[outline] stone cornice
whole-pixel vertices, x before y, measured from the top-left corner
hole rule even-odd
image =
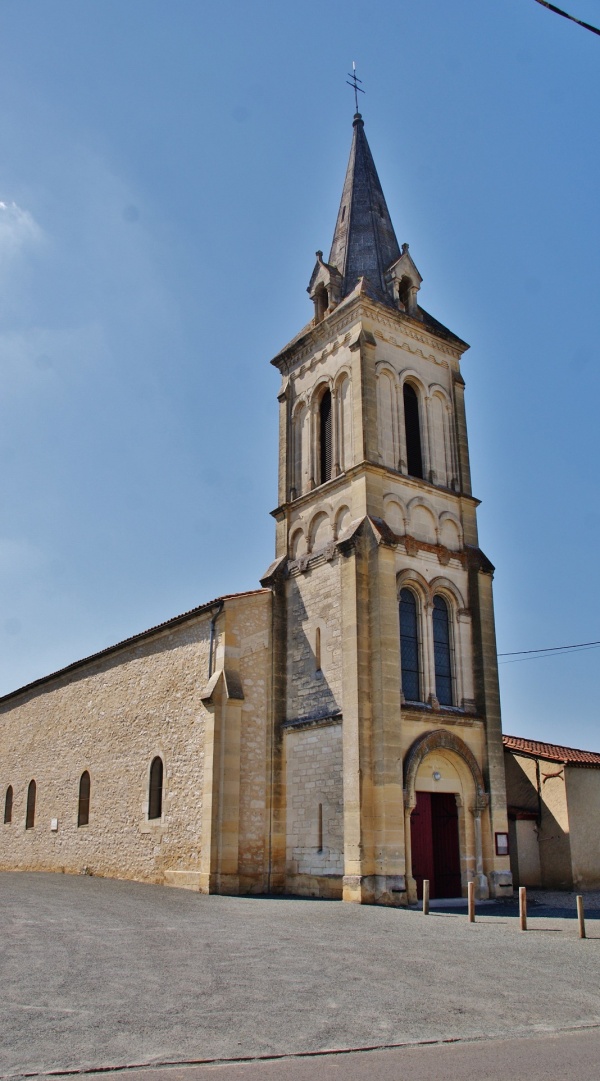
[[[292,730],[292,731],[310,728],[323,727],[336,724],[341,724],[343,719],[341,711],[335,713],[321,716],[311,716],[288,719],[284,720],[281,724],[281,728],[287,731]]]
[[[421,478],[413,478],[408,475],[384,465],[364,459],[323,484],[312,489],[293,500],[286,502],[273,510],[269,513],[278,520],[282,520],[287,510],[292,508],[296,510],[324,497],[329,497],[345,484],[358,476],[366,470],[380,476],[388,476],[393,479],[401,480],[410,488],[414,488],[416,493],[424,489],[432,494],[443,495],[478,507],[481,501],[472,495],[440,486]]]
[[[438,359],[432,349],[458,362],[465,350],[458,345],[454,346],[418,320],[377,303],[363,293],[342,304],[319,323],[310,327],[281,351],[271,362],[285,376],[312,356],[309,367],[325,358],[323,351],[327,350],[327,355],[348,343],[346,337],[348,330],[357,319],[365,318],[379,328],[395,331],[397,336],[383,334],[379,329],[378,336],[391,344],[439,364],[450,365]],[[427,352],[418,346],[427,346]],[[420,343],[416,347],[411,342]]]

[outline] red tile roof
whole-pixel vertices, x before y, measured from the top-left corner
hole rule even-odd
[[[600,768],[600,753],[536,741],[508,735],[503,735],[503,742],[505,749],[530,756],[575,766]]]
[[[225,601],[271,592],[267,589],[259,589],[224,595],[134,635],[95,653],[71,663],[63,668],[51,673],[0,697],[0,704],[4,703],[21,694],[43,685],[58,677],[62,676],[85,665],[153,635],[185,622],[209,610],[219,604]]]

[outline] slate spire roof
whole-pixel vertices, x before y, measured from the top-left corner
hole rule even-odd
[[[376,292],[386,296],[385,272],[400,256],[400,250],[365,133],[361,114],[356,112],[353,122],[353,140],[328,264],[337,268],[343,278],[342,299],[352,291],[360,277],[364,276]]]

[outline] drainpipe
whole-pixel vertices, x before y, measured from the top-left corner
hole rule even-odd
[[[542,800],[541,787],[540,768],[539,759],[536,757],[536,781],[537,789],[538,811],[538,829],[541,829],[542,815]]]
[[[213,652],[215,633],[215,627],[216,621],[223,610],[225,601],[221,600],[217,609],[210,622],[209,656],[209,665],[208,678],[210,679],[213,673]]]

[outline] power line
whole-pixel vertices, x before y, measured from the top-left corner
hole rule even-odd
[[[600,29],[597,28],[571,15],[545,0],[535,0],[540,4],[555,13],[567,19],[600,36]]]
[[[500,657],[504,657],[521,655],[526,654],[535,654],[556,652],[560,651],[577,649],[585,647],[600,646],[600,641],[593,641],[591,642],[570,644],[556,647],[546,647],[537,649],[517,651],[502,653],[497,654]]]
[[[591,641],[593,642],[579,643],[555,647],[549,647],[542,649],[515,651],[507,653],[499,653],[497,658],[511,658],[499,660],[499,664],[519,663],[523,661],[540,659],[561,656],[568,653],[584,651],[600,647],[600,641]]]

